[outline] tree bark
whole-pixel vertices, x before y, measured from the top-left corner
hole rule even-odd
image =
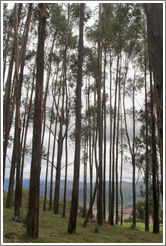
[[[162,197],[163,195],[163,3],[146,3],[145,5],[144,3],[147,20],[147,25],[148,43],[151,56],[152,69],[154,77],[155,95],[155,100],[157,107],[157,118],[158,118],[157,122],[159,135],[160,149],[160,162],[161,178],[161,182],[160,189]]]
[[[26,235],[27,237],[38,238],[39,234],[39,203],[40,181],[41,158],[41,141],[42,119],[42,106],[43,88],[44,66],[44,43],[45,39],[46,17],[46,13],[47,3],[39,3],[38,8],[39,6],[39,18],[38,37],[37,60],[37,69],[36,82],[35,101],[34,122],[33,131],[33,135],[32,158],[31,164],[30,181],[29,198],[28,207],[28,211],[26,221],[26,228],[27,226]]]
[[[157,193],[158,193],[156,176],[157,172],[157,162],[156,143],[156,138],[155,133],[156,129],[155,128],[155,123],[154,106],[154,101],[152,87],[152,76],[151,57],[151,53],[149,50],[150,54],[149,56],[150,58],[149,68],[150,76],[150,96],[151,100],[150,104],[151,110],[151,120],[152,138],[152,142],[151,140],[152,148],[152,180],[153,198],[153,233],[159,233],[159,197]]]
[[[80,151],[81,131],[81,95],[82,75],[83,54],[83,36],[84,16],[84,3],[80,3],[80,19],[79,36],[78,57],[78,66],[76,95],[76,135],[75,148],[74,169],[74,173],[73,186],[72,195],[71,206],[69,222],[68,227],[68,233],[74,233],[76,230],[76,224],[78,207],[78,203],[79,185],[79,179],[80,159]]]
[[[97,201],[97,223],[101,226],[103,222],[102,217],[102,194],[102,124],[101,105],[101,82],[102,64],[102,56],[101,37],[101,3],[99,3],[99,24],[98,31],[99,29],[98,40],[98,67],[97,82],[97,86],[96,84],[97,90],[97,120],[98,138],[98,143],[99,153],[98,151],[99,157],[99,181]]]
[[[110,221],[110,225],[114,225],[114,180],[115,164],[115,138],[116,122],[116,115],[117,95],[118,79],[119,63],[119,56],[118,54],[117,60],[116,77],[115,91],[115,95],[114,112],[114,122],[113,133],[113,137],[112,154],[112,184],[111,201],[111,206]]]
[[[27,45],[29,30],[32,13],[33,7],[33,6],[32,2],[29,6],[27,18],[25,27],[24,31],[22,47],[21,53],[20,66],[20,73],[18,78],[18,74],[19,62],[18,58],[19,54],[18,47],[18,37],[17,40],[17,44],[15,45],[16,53],[16,63],[17,71],[15,71],[16,77],[16,83],[17,87],[16,92],[16,118],[17,122],[16,131],[18,131],[17,136],[17,146],[16,153],[17,157],[16,180],[15,200],[15,208],[14,213],[15,217],[20,217],[21,195],[22,190],[21,187],[21,161],[21,138],[20,140],[21,132],[21,126],[20,111],[21,99],[21,95],[23,80],[24,71],[25,63],[25,58]],[[18,24],[17,26],[17,34],[18,32]]]

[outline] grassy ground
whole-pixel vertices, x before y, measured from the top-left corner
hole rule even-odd
[[[68,222],[68,218],[62,218],[61,215],[55,215],[49,211],[43,212],[41,209],[40,215],[39,236],[39,240],[33,240],[25,237],[26,229],[24,225],[24,221],[26,217],[27,209],[22,209],[21,215],[23,219],[23,221],[19,223],[14,221],[13,213],[13,209],[8,209],[4,208],[3,215],[3,227],[4,243],[163,243],[162,229],[159,235],[154,234],[151,232],[144,232],[143,224],[138,222],[136,230],[131,229],[131,223],[124,223],[124,227],[118,226],[111,226],[107,223],[104,223],[103,226],[97,226],[95,222],[89,222],[86,229],[82,227],[83,219],[78,216],[77,225],[77,230],[76,234],[68,234],[67,231]]]

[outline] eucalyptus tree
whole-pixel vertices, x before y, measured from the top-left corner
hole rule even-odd
[[[74,233],[76,229],[77,212],[78,208],[78,204],[79,184],[79,179],[80,159],[80,150],[81,130],[81,95],[82,75],[83,54],[83,36],[84,16],[84,3],[80,3],[80,16],[79,35],[78,56],[78,69],[77,78],[76,99],[76,132],[75,149],[74,168],[74,172],[73,187],[72,194],[71,207],[69,220],[68,229],[68,233]]]
[[[17,138],[18,138],[16,142],[17,146],[16,154],[17,152],[16,160],[17,166],[16,171],[17,169],[16,176],[16,181],[15,200],[15,210],[14,212],[15,216],[21,217],[20,216],[20,204],[21,206],[20,199],[21,195],[20,182],[22,181],[21,178],[21,152],[21,125],[20,114],[21,94],[23,81],[25,62],[26,57],[26,53],[28,38],[29,30],[31,19],[33,7],[33,4],[29,4],[27,18],[23,35],[22,47],[21,51],[20,62],[20,73],[18,74],[17,75],[18,71],[16,73],[16,81],[17,85],[16,87],[18,91],[17,90],[16,97],[16,116],[17,124],[15,124],[17,128],[18,133]],[[19,56],[18,53],[18,44],[16,46],[16,52],[17,56]],[[17,67],[18,70],[18,64],[14,67]],[[17,62],[19,63],[18,59]],[[17,41],[18,42],[18,38]],[[19,78],[18,76],[19,74]]]
[[[5,93],[4,91],[3,106],[3,181],[4,183],[5,173],[6,158],[8,142],[10,131],[12,125],[13,119],[14,110],[15,102],[15,98],[16,94],[14,89],[15,87],[15,77],[13,74],[13,70],[15,58],[15,39],[13,35],[10,63],[7,76],[6,83],[4,81]],[[22,9],[22,5],[20,2],[18,9],[18,23],[20,26],[20,17]],[[13,28],[15,24],[15,17],[14,19]],[[10,107],[8,106],[11,105]]]
[[[151,115],[151,119],[152,137],[151,143],[152,145],[152,178],[153,196],[153,233],[159,233],[159,198],[158,185],[159,185],[157,181],[157,159],[156,142],[156,138],[155,134],[156,128],[156,122],[154,112],[154,94],[152,90],[152,66],[151,55],[149,56],[150,60],[149,64],[150,80],[150,95],[151,103],[150,101]]]
[[[145,5],[144,3],[147,20],[147,27],[148,43],[150,55],[149,59],[151,59],[152,69],[153,74],[154,76],[155,94],[155,98],[154,102],[156,103],[157,107],[157,122],[160,141],[160,163],[161,179],[161,183],[160,188],[162,196],[163,194],[163,3],[146,3]]]
[[[20,178],[21,146],[21,120],[20,115],[21,99],[21,95],[23,84],[23,79],[26,55],[26,51],[30,24],[33,7],[32,3],[31,5],[30,3],[27,15],[27,19],[25,25],[22,39],[21,50],[19,53],[19,49],[18,30],[19,22],[18,24],[19,18],[19,9],[16,11],[15,9],[15,28],[14,26],[15,34],[15,54],[16,52],[15,59],[15,86],[16,102],[15,123],[15,129],[14,138],[13,151],[11,167],[10,175],[10,179],[6,206],[11,208],[12,204],[13,190],[14,184],[15,166],[17,171],[16,176],[16,183],[15,204],[15,216],[20,216],[20,195],[21,197],[20,190],[20,184],[21,180]],[[14,7],[17,8],[17,5]],[[20,67],[20,72],[19,69],[19,65]]]
[[[44,53],[45,31],[46,25],[47,7],[46,3],[38,3],[39,11],[39,15],[38,38],[37,61],[36,87],[35,96],[35,105],[34,120],[33,135],[32,158],[31,164],[30,183],[29,196],[28,207],[28,211],[26,221],[26,226],[27,228],[26,233],[27,237],[38,238],[39,234],[39,201],[40,179],[41,157],[41,139],[42,117],[42,106],[43,86],[44,64]]]

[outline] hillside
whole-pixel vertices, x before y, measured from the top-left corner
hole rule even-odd
[[[23,202],[21,210],[21,216],[22,220],[19,223],[14,220],[13,213],[13,209],[7,209],[4,205],[3,212],[3,242],[6,243],[56,243],[162,243],[163,237],[163,229],[164,228],[160,227],[160,234],[152,234],[152,226],[150,226],[150,232],[144,232],[144,223],[137,223],[137,229],[135,230],[131,229],[131,222],[124,222],[123,226],[118,225],[110,226],[108,222],[104,222],[102,226],[98,226],[95,219],[88,222],[87,229],[82,226],[84,219],[80,217],[78,212],[77,225],[77,229],[76,234],[71,235],[67,233],[68,219],[69,213],[67,208],[67,214],[66,218],[62,218],[60,210],[60,215],[55,215],[52,211],[48,211],[43,212],[42,207],[44,198],[40,197],[40,212],[39,227],[40,231],[39,235],[39,239],[36,240],[25,237],[26,232],[26,228],[24,223],[26,218],[27,210],[28,206],[28,194],[27,190],[23,190]],[[7,192],[4,192],[4,204],[5,204]]]
[[[125,181],[124,180],[122,184],[124,203],[128,203],[132,202],[132,183],[130,183]],[[140,187],[145,185],[143,183],[143,182],[138,182],[138,184],[136,186],[136,199],[138,200],[142,199],[140,196]],[[79,187],[79,203],[82,204],[83,202],[83,182],[80,182]],[[72,189],[72,181],[68,181],[67,184],[67,198],[70,199],[71,199]],[[42,180],[40,183],[40,195],[43,196],[44,196],[45,184],[44,180],[43,182]],[[60,199],[64,198],[63,197],[64,187],[64,180],[61,180],[60,193]],[[107,180],[106,185],[106,204],[108,204],[109,194],[109,183]],[[26,178],[23,182],[23,188],[25,189],[29,189],[29,180],[27,179]],[[89,203],[90,185],[88,182],[87,187],[87,203]],[[6,191],[8,188],[9,179],[5,179],[5,183],[4,188]],[[49,181],[48,184],[47,197],[49,197],[50,185]],[[55,182],[54,181],[53,188],[53,194],[54,192]],[[119,196],[119,204],[120,202],[120,194]],[[93,186],[94,188],[94,183]],[[120,188],[120,185],[119,186]]]

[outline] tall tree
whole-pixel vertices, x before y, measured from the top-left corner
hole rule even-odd
[[[99,180],[97,202],[97,223],[100,225],[102,225],[102,184],[102,123],[101,104],[101,82],[102,64],[102,57],[101,36],[101,3],[99,3],[99,17],[98,36],[98,71],[96,84],[97,90],[97,124],[98,136],[99,160]]]
[[[44,66],[44,53],[45,31],[46,25],[47,7],[46,3],[38,3],[39,11],[39,17],[38,36],[37,59],[37,69],[36,80],[35,103],[34,118],[33,135],[32,158],[31,164],[30,181],[29,197],[28,206],[28,211],[26,221],[26,226],[27,228],[26,233],[27,237],[38,238],[39,234],[39,203],[40,181],[41,158],[41,141],[42,119],[42,106],[43,88]]]
[[[118,80],[119,68],[119,62],[120,58],[118,54],[117,61],[116,75],[115,88],[115,94],[114,111],[114,118],[113,135],[112,152],[112,183],[111,187],[112,185],[111,198],[111,202],[110,206],[111,206],[110,216],[109,220],[110,218],[110,225],[114,225],[114,180],[115,164],[115,143],[116,127],[116,119],[117,97]]]
[[[17,166],[16,171],[17,169],[16,176],[16,181],[15,200],[15,206],[14,215],[20,217],[21,195],[22,190],[21,189],[21,165],[20,167],[21,161],[21,140],[20,136],[21,132],[21,126],[20,111],[21,99],[21,95],[23,80],[24,71],[25,63],[25,58],[27,45],[29,29],[32,14],[33,6],[32,2],[29,6],[27,18],[24,31],[22,47],[21,53],[20,64],[20,73],[18,78],[18,68],[19,64],[18,57],[18,37],[17,39],[16,48],[15,46],[16,52],[16,63],[17,71],[15,72],[16,76],[16,119],[17,123],[15,129],[19,132],[15,135],[17,135],[17,139],[16,144],[17,142],[16,153]]]
[[[149,55],[150,59],[149,67],[150,77],[150,94],[151,102],[150,100],[151,114],[151,119],[152,137],[151,145],[152,149],[152,179],[153,197],[153,233],[159,233],[159,200],[157,182],[157,159],[156,142],[156,138],[155,133],[156,129],[155,125],[156,125],[155,121],[154,106],[154,95],[152,87],[152,70],[151,55]]]
[[[75,148],[74,169],[74,175],[73,184],[72,195],[71,206],[69,222],[68,227],[68,233],[74,233],[76,230],[76,224],[78,207],[78,203],[79,185],[79,179],[80,159],[80,152],[81,132],[81,94],[82,78],[82,74],[83,54],[83,36],[84,16],[84,3],[80,3],[80,16],[79,35],[78,56],[78,68],[77,77],[76,98],[76,129],[75,127],[76,133]]]
[[[116,168],[115,166],[116,174],[116,223],[117,225],[119,220],[118,215],[118,199],[119,193],[118,182],[119,184],[118,175],[118,150],[119,134],[119,124],[120,120],[119,118],[120,112],[121,96],[120,89],[121,91],[120,80],[120,74],[121,70],[121,66],[120,64],[119,75],[119,86],[118,84],[119,89],[118,94],[119,92],[118,101],[118,105],[117,120],[117,125],[116,140]]]
[[[13,79],[13,86],[12,83],[12,79],[13,69],[15,57],[15,38],[13,38],[12,52],[10,62],[7,79],[6,85],[4,98],[3,101],[3,182],[4,184],[5,172],[6,158],[7,150],[9,135],[12,123],[14,110],[15,98],[16,93],[15,92],[13,96],[12,90],[12,86],[15,87],[15,76]],[[22,9],[22,4],[20,3],[18,7],[18,24],[20,24],[20,17]],[[13,174],[15,169],[13,162],[12,163],[12,167],[11,174],[14,176]],[[12,183],[14,183],[13,179],[11,179],[9,185]],[[11,108],[10,106],[11,102],[13,102],[13,106]],[[16,21],[15,19],[14,26]]]
[[[160,161],[161,179],[161,183],[160,188],[162,196],[163,194],[163,3],[144,3],[147,20],[147,25],[148,43],[151,56],[152,71],[154,76],[155,95],[155,99],[157,107],[157,118],[158,118],[157,122],[159,135],[160,147]]]

